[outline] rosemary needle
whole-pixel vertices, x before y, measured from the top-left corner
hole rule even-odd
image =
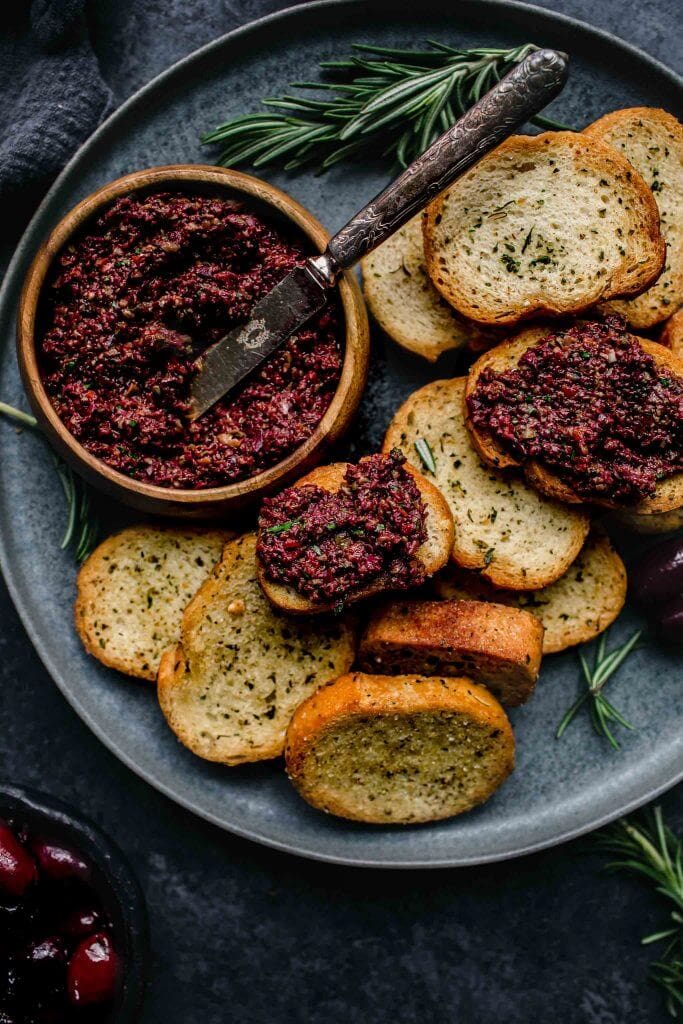
[[[82,562],[93,550],[100,532],[98,520],[91,506],[90,496],[88,488],[60,458],[50,448],[50,454],[66,499],[67,509],[67,521],[64,534],[60,546],[62,550],[71,547],[78,563]],[[4,402],[0,402],[0,413],[14,422],[39,434],[37,421],[34,417]]]
[[[436,465],[433,451],[428,441],[423,437],[414,442],[414,447],[424,466],[432,475],[436,475]]]
[[[0,414],[4,415],[11,419],[17,423],[26,427],[32,430],[37,430],[37,420],[33,416],[11,406],[4,402],[0,402]]]
[[[634,728],[604,695],[603,690],[608,681],[638,644],[643,631],[638,630],[621,646],[608,653],[606,652],[607,634],[603,633],[597,646],[592,669],[590,668],[583,652],[579,651],[579,659],[587,688],[564,715],[557,729],[556,738],[560,739],[584,703],[590,700],[590,711],[592,723],[596,733],[606,738],[614,749],[619,749],[619,744],[614,736],[610,723],[617,724],[629,730]]]
[[[406,50],[355,44],[353,54],[346,59],[320,62],[328,80],[294,83],[289,87],[300,91],[262,101],[267,110],[234,117],[201,137],[204,144],[223,144],[218,163],[226,167],[248,163],[257,168],[276,163],[291,171],[310,164],[322,171],[345,159],[367,154],[372,142],[385,157],[392,157],[404,168],[519,62],[539,47],[530,42],[511,49],[481,48],[462,50],[429,40],[427,50]],[[561,129],[567,127],[539,115],[531,121],[542,128]],[[315,89],[315,96],[306,93]]]

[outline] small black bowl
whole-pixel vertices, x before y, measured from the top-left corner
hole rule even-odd
[[[119,847],[93,823],[63,802],[51,796],[24,787],[0,785],[0,818],[13,818],[26,824],[29,830],[61,842],[81,853],[93,868],[91,883],[111,919],[114,944],[122,961],[122,978],[118,994],[107,1019],[108,1024],[131,1024],[139,1018],[145,992],[149,947],[148,921],[144,895],[130,865]]]

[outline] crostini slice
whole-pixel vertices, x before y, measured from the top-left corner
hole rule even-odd
[[[435,592],[445,600],[466,600],[487,601],[523,609],[535,616],[544,627],[542,646],[543,654],[552,654],[591,640],[609,627],[619,615],[625,603],[627,590],[627,576],[624,564],[604,530],[595,524],[581,552],[563,576],[549,586],[528,592],[512,591],[494,587],[476,572],[451,565],[434,579]]]
[[[626,509],[613,510],[610,518],[620,526],[637,533],[649,535],[656,535],[675,531],[683,527],[683,506],[668,512],[650,514],[633,512]]]
[[[515,136],[507,139],[429,205],[423,224],[426,262],[429,275],[437,289],[462,316],[486,324],[514,324],[531,316],[576,314],[607,298],[640,294],[656,280],[665,265],[665,243],[659,228],[659,212],[651,190],[625,157],[604,142],[571,132],[550,132],[535,136]]]
[[[426,576],[431,576],[447,562],[453,545],[454,531],[453,518],[446,500],[437,487],[407,463],[404,467],[414,480],[427,511],[426,522],[427,539],[416,552],[416,558],[422,563]],[[333,610],[338,606],[338,601],[314,601],[298,592],[294,587],[276,582],[269,578],[262,563],[258,559],[258,576],[264,592],[269,600],[275,607],[292,614],[310,615]],[[312,485],[334,493],[343,486],[348,463],[337,463],[315,469],[295,483],[295,487]],[[344,597],[344,606],[387,590],[386,583],[380,578],[368,586],[355,591]]]
[[[275,758],[283,753],[285,730],[297,705],[322,685],[350,669],[355,653],[354,629],[343,616],[316,621],[315,625],[290,619],[276,612],[265,598],[256,576],[255,534],[249,534],[227,543],[220,563],[189,604],[182,619],[181,642],[163,655],[158,676],[158,700],[167,722],[180,741],[196,755],[210,761],[233,765]]]
[[[608,113],[584,129],[584,135],[608,144],[625,156],[651,189],[659,210],[661,231],[667,247],[665,267],[656,281],[642,294],[631,299],[613,300],[606,304],[607,308],[624,316],[634,329],[647,329],[664,320],[683,303],[683,126],[674,116],[659,108],[634,107]]]
[[[465,678],[429,678],[407,675],[394,677],[356,673],[343,676],[314,694],[297,709],[288,729],[285,755],[288,775],[301,796],[316,808],[344,818],[374,824],[407,824],[438,820],[460,814],[489,799],[514,769],[515,740],[509,721],[499,702],[484,688]]]
[[[87,651],[105,665],[130,676],[155,681],[162,654],[169,646],[178,642],[183,610],[220,559],[224,545],[233,535],[229,531],[194,527],[168,527],[140,525],[127,528],[103,541],[84,562],[78,573],[74,613],[76,629]]]
[[[466,403],[474,392],[482,373],[489,368],[495,373],[514,369],[526,351],[545,340],[555,329],[547,325],[527,328],[480,356],[471,367],[468,374],[465,397],[467,425],[478,453],[489,466],[499,469],[522,468],[530,484],[547,497],[569,504],[581,504],[587,501],[580,496],[551,469],[535,459],[522,463],[516,459],[488,432],[473,425]],[[673,511],[683,505],[683,473],[676,473],[657,482],[655,493],[628,506],[629,511],[640,514],[650,514]],[[662,370],[683,379],[683,362],[674,355],[664,345],[639,336],[630,335]],[[618,508],[620,503],[597,497],[593,503],[609,508]]]
[[[674,356],[683,360],[683,308],[668,319],[663,325],[658,341],[669,348]]]
[[[363,290],[370,311],[383,330],[400,346],[433,362],[444,352],[466,346],[479,350],[487,349],[495,340],[495,330],[487,331],[460,316],[434,287],[426,271],[422,230],[422,214],[412,219],[381,245],[362,259]]]
[[[517,590],[532,590],[549,584],[563,575],[581,550],[589,528],[589,517],[582,511],[548,499],[538,493],[522,476],[497,472],[484,463],[475,449],[465,422],[464,397],[467,377],[433,382],[413,393],[395,415],[384,438],[383,451],[399,447],[410,462],[428,472],[419,451],[431,452],[434,465],[434,481],[448,502],[455,524],[455,536],[450,558],[458,565],[477,570],[494,585]]]
[[[504,605],[467,599],[440,601],[409,600],[392,602],[374,612],[360,642],[357,663],[364,672],[388,674],[413,674],[424,676],[466,676],[488,688],[504,706],[516,706],[526,702],[533,693],[541,665],[543,630],[540,620],[526,611]]]

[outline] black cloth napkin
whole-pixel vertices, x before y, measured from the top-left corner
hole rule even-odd
[[[114,106],[112,94],[102,77],[88,37],[84,0],[2,0],[0,7],[0,196],[3,201],[4,240],[8,242],[13,224],[21,225],[70,156]]]

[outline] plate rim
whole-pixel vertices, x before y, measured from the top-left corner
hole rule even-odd
[[[397,870],[465,867],[504,861],[554,847],[593,831],[653,800],[683,780],[683,765],[667,779],[605,813],[580,824],[571,826],[552,836],[503,850],[483,854],[463,855],[456,852],[451,856],[432,859],[415,858],[403,860],[329,853],[262,834],[258,830],[228,823],[176,791],[170,785],[140,765],[113,740],[82,705],[77,695],[63,684],[46,642],[34,627],[32,614],[22,593],[22,586],[12,570],[4,532],[0,530],[0,568],[12,600],[26,633],[48,674],[78,716],[108,750],[139,777],[179,806],[226,832],[282,852],[312,860],[346,866]],[[16,269],[30,247],[35,224],[40,220],[83,151],[107,131],[111,122],[117,120],[149,93],[155,93],[165,81],[223,47],[273,24],[304,14],[314,19],[318,11],[338,7],[361,8],[368,0],[314,0],[284,8],[241,25],[207,43],[176,61],[134,92],[107,117],[74,152],[44,196],[24,230],[6,270],[0,291],[0,310],[6,306]],[[580,33],[649,65],[670,82],[673,88],[683,91],[683,76],[642,49],[612,33],[566,14],[517,0],[467,0],[467,6],[500,13],[513,7],[523,15]],[[393,9],[400,15],[404,5],[393,4]],[[388,0],[374,0],[378,7]],[[455,22],[458,17],[457,9],[452,16]]]

